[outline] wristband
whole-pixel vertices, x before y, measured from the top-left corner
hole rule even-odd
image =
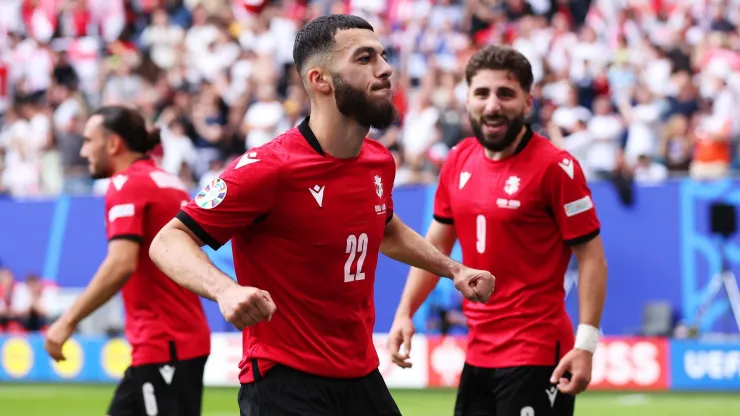
[[[583,350],[595,353],[598,346],[600,337],[600,333],[599,329],[587,324],[579,324],[577,331],[574,348]]]

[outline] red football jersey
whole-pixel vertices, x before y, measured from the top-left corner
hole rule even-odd
[[[565,307],[564,276],[571,254],[570,245],[586,241],[599,235],[600,225],[581,167],[570,154],[554,146],[546,139],[529,130],[514,155],[499,161],[490,160],[475,138],[467,138],[451,151],[443,167],[435,200],[434,214],[437,221],[454,225],[461,245],[464,265],[490,271],[497,279],[493,295],[487,304],[464,302],[464,310],[469,326],[469,343],[466,360],[471,365],[491,368],[532,365],[554,365],[574,345],[574,331]]]
[[[214,250],[231,240],[236,274],[239,284],[268,291],[278,308],[270,321],[260,323],[243,331],[243,358],[240,364],[240,382],[247,383],[254,379],[253,371],[258,370],[262,375],[275,364],[282,364],[298,370],[326,377],[349,378],[364,376],[376,369],[379,363],[372,339],[375,318],[374,295],[375,270],[386,223],[392,218],[393,208],[391,193],[395,175],[395,163],[389,151],[377,141],[366,139],[358,157],[340,160],[323,152],[306,119],[299,127],[290,130],[264,145],[246,153],[209,184],[177,217]]]
[[[125,312],[125,335],[132,347],[132,365],[170,362],[173,351],[180,361],[210,354],[210,331],[199,296],[181,287],[161,272],[149,257],[149,248],[152,240],[162,227],[167,224],[190,199],[183,183],[176,177],[156,167],[152,159],[146,158],[135,162],[128,168],[112,177],[105,197],[106,211],[106,227],[108,240],[130,239],[140,243],[139,256],[137,269],[121,290]]]

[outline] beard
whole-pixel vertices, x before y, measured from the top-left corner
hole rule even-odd
[[[332,74],[332,79],[335,87],[334,94],[338,110],[345,116],[353,119],[362,126],[369,128],[374,128],[380,130],[384,130],[391,126],[397,119],[398,114],[391,100],[372,99],[362,90],[354,88],[346,83],[338,74]],[[372,87],[374,91],[385,88],[390,88],[390,81],[386,80],[379,84]]]
[[[471,127],[475,136],[480,144],[487,149],[494,152],[499,152],[508,148],[516,139],[525,124],[525,112],[523,111],[510,119],[501,114],[485,117],[475,121],[471,115],[470,119]],[[493,135],[486,135],[483,131],[483,125],[487,122],[502,122],[507,128],[501,133]]]
[[[94,164],[89,164],[88,168],[91,178],[96,180],[99,179],[104,179],[108,178],[112,176],[111,169],[107,160],[99,159],[97,163],[93,165]]]

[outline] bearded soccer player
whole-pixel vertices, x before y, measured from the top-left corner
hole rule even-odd
[[[468,112],[475,137],[466,139],[451,150],[442,170],[434,204],[434,220],[427,233],[427,240],[444,253],[450,253],[456,240],[460,241],[464,265],[489,271],[498,277],[496,292],[485,304],[463,303],[469,329],[469,341],[455,408],[455,416],[514,416],[573,415],[575,395],[586,388],[591,378],[592,357],[599,340],[599,326],[605,298],[607,271],[598,218],[581,168],[574,158],[531,130],[524,120],[532,106],[531,90],[533,77],[530,64],[522,54],[508,47],[490,46],[480,50],[471,57],[466,69]],[[409,367],[410,342],[414,329],[411,318],[435,286],[435,278],[426,271],[412,268],[390,334],[388,347],[393,361],[402,367]],[[572,252],[579,264],[580,322],[576,336],[565,308],[563,278]]]
[[[393,214],[392,188],[395,172],[394,158],[380,143],[366,138],[370,127],[387,128],[395,119],[389,78],[392,72],[379,39],[368,22],[356,16],[334,15],[315,19],[298,32],[294,46],[294,62],[313,103],[309,117],[299,125],[258,148],[251,149],[209,184],[156,238],[149,253],[159,267],[174,280],[201,295],[217,301],[226,319],[243,331],[243,356],[240,366],[239,406],[243,415],[400,415],[378,369],[379,362],[372,338],[375,316],[373,291],[379,251],[389,257],[454,279],[456,287],[471,301],[487,302],[495,281],[490,273],[465,267],[442,254]],[[198,246],[206,244],[217,250],[231,238],[238,284],[215,268]]]
[[[111,416],[136,415],[196,416],[201,414],[204,367],[210,351],[210,331],[198,296],[176,284],[159,270],[148,256],[149,246],[155,235],[191,199],[183,183],[176,177],[158,168],[146,154],[159,143],[159,132],[147,132],[144,119],[135,110],[118,106],[101,107],[91,116],[85,127],[81,155],[88,160],[92,178],[111,178],[105,198],[108,253],[96,274],[79,298],[47,331],[45,347],[50,356],[57,361],[63,360],[63,344],[70,338],[79,322],[106,303],[115,294],[121,289],[125,312],[125,335],[132,348],[132,361],[117,389],[107,414]]]

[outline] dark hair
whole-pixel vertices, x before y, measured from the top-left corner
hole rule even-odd
[[[527,92],[531,91],[534,79],[531,65],[527,58],[517,50],[507,46],[489,45],[478,50],[470,59],[467,64],[465,71],[465,75],[466,81],[469,85],[473,77],[481,70],[503,70],[507,71],[515,76],[522,89]]]
[[[294,42],[293,55],[294,64],[300,75],[305,65],[310,58],[318,54],[327,52],[334,46],[336,33],[343,30],[358,29],[363,29],[374,31],[372,25],[362,18],[354,15],[337,14],[335,15],[321,16],[311,21],[300,30],[297,34]]]
[[[161,142],[160,131],[158,127],[148,132],[145,120],[139,112],[134,109],[123,106],[115,105],[100,107],[93,115],[100,115],[102,118],[102,126],[107,130],[119,136],[126,144],[130,151],[140,153],[146,153],[153,149]]]

